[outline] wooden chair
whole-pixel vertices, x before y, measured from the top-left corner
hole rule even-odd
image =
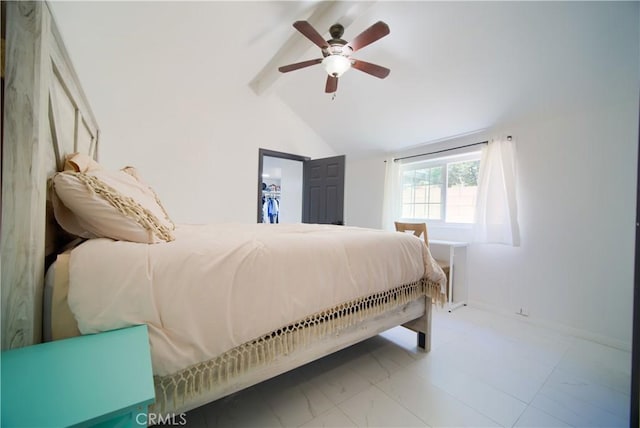
[[[419,238],[423,236],[425,242],[428,248],[429,247],[428,232],[426,223],[414,223],[394,222],[396,231],[405,233],[411,231],[415,236]],[[440,260],[436,259],[436,261],[443,271],[447,279],[446,293],[449,294],[449,275],[450,267],[448,261]]]

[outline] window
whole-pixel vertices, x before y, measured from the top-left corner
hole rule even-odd
[[[402,219],[410,220],[423,220],[431,222],[460,223],[474,223],[474,218],[480,159],[480,151],[462,155],[439,158],[405,164],[401,165],[401,183],[402,187],[401,204]]]

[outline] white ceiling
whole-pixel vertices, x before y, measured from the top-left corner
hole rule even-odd
[[[614,3],[542,2],[419,2],[379,1],[360,8],[358,17],[351,16],[343,38],[348,41],[379,19],[385,21],[391,29],[390,35],[356,53],[353,57],[391,68],[390,77],[381,80],[356,70],[350,70],[341,78],[335,99],[324,93],[326,75],[320,65],[280,75],[262,96],[277,96],[339,153],[354,154],[397,150],[507,123],[544,110],[550,104],[561,107],[581,100],[591,90],[594,79],[610,79],[612,85],[627,83],[617,81],[616,46],[615,20],[606,12],[618,6]],[[285,43],[303,47],[300,51],[290,53],[286,63],[321,57],[319,49],[290,26],[294,21],[310,19],[319,2],[257,2],[165,3],[55,3],[53,9],[64,37],[73,55],[74,49],[82,50],[83,34],[89,34],[98,61],[101,51],[117,51],[123,47],[139,44],[138,54],[122,58],[123,64],[139,76],[145,68],[145,56],[162,54],[175,63],[177,78],[191,79],[204,74],[227,84],[249,85]],[[317,28],[328,37],[328,28]],[[182,71],[198,69],[200,73]]]

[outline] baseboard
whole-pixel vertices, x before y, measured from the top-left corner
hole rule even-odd
[[[499,314],[506,317],[515,319],[529,323],[533,325],[546,328],[564,334],[595,342],[607,346],[629,352],[632,350],[631,343],[615,339],[585,330],[579,329],[562,324],[533,317],[525,317],[479,301],[471,300],[466,304],[471,307]]]

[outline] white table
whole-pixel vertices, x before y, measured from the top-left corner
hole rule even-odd
[[[429,240],[429,245],[441,245],[449,247],[449,276],[448,280],[449,286],[449,290],[447,298],[449,308],[449,312],[462,306],[466,306],[466,300],[464,300],[454,303],[452,299],[453,295],[453,287],[454,257],[456,248],[466,248],[469,244],[466,242],[457,241],[435,240]]]

